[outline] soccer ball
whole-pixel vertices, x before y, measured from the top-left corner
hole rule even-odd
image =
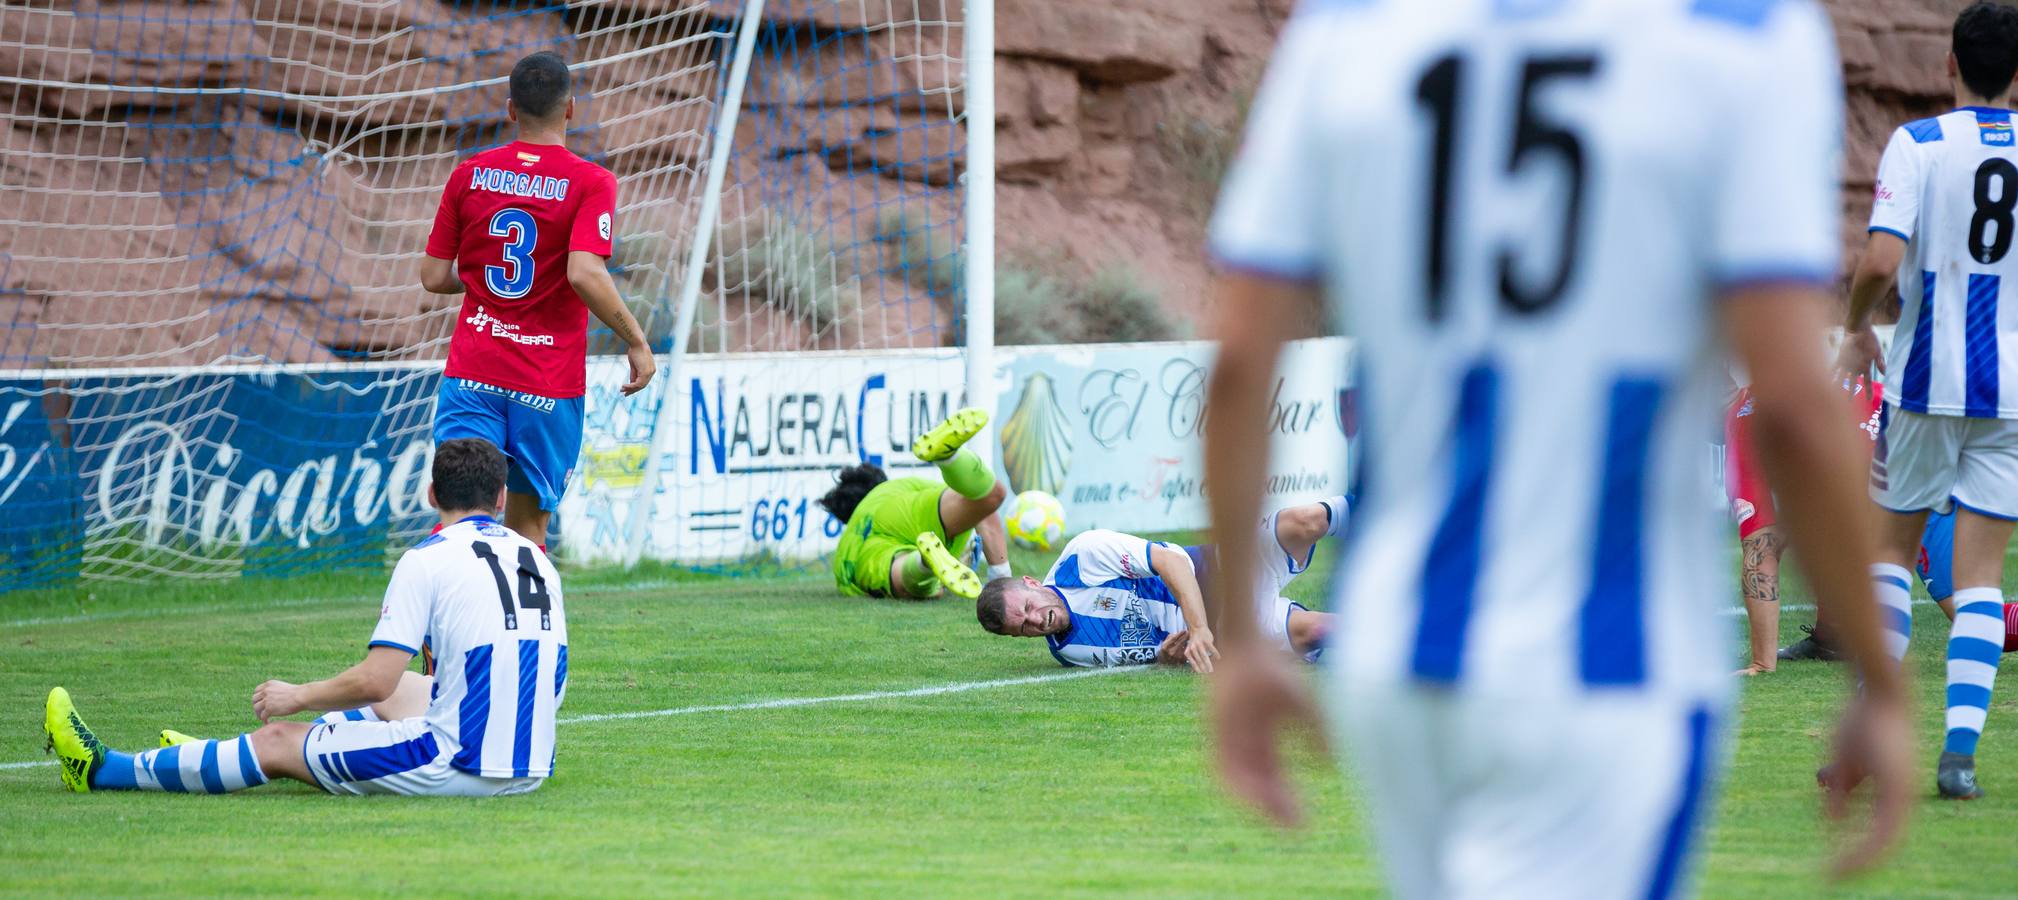
[[[1019,546],[1039,550],[1049,550],[1061,543],[1065,530],[1065,515],[1061,502],[1049,493],[1030,489],[1014,497],[1005,516],[1006,531],[1011,540]]]

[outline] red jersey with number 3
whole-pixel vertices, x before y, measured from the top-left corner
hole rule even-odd
[[[454,259],[467,293],[452,336],[445,375],[552,398],[574,398],[585,393],[585,359],[588,310],[567,279],[567,256],[573,250],[607,256],[611,255],[617,187],[613,173],[558,146],[515,142],[479,154],[457,166],[446,185],[426,251],[431,258]]]

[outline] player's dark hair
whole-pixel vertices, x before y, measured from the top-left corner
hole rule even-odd
[[[488,441],[478,438],[460,438],[442,442],[436,447],[432,467],[433,490],[438,509],[445,511],[495,511],[495,505],[500,491],[505,487],[508,465],[504,453]]]
[[[521,116],[544,120],[554,116],[562,107],[571,92],[571,81],[566,62],[556,52],[542,51],[523,57],[513,67],[509,81],[509,97]]]
[[[818,500],[818,504],[838,520],[846,523],[852,516],[856,508],[867,494],[889,478],[880,467],[869,463],[863,463],[842,469],[836,473],[836,485]]]
[[[1952,46],[1961,80],[1971,93],[1992,100],[2001,97],[2011,88],[2014,76],[2018,76],[2018,8],[2004,3],[1979,0],[1960,13],[1954,24]]]
[[[1006,634],[1006,596],[1009,589],[1014,585],[1016,580],[1012,578],[997,578],[988,582],[983,588],[976,601],[976,612],[978,621],[985,630],[994,634]]]

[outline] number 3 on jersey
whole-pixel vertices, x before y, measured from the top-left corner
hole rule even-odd
[[[532,288],[534,277],[533,249],[537,241],[537,226],[532,214],[520,208],[505,208],[496,212],[488,223],[487,232],[490,236],[506,239],[503,245],[503,258],[505,265],[486,265],[484,269],[485,285],[491,293],[500,298],[515,299],[525,296]]]

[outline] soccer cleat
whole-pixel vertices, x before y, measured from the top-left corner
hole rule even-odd
[[[182,733],[171,729],[163,729],[160,733],[160,747],[165,748],[178,745],[198,742],[200,739]]]
[[[81,720],[67,691],[60,686],[50,691],[45,704],[45,732],[48,740],[45,751],[53,750],[59,758],[61,781],[74,792],[89,792],[92,776],[103,762],[106,751],[103,745]]]
[[[1939,759],[1937,771],[1937,787],[1941,796],[1948,799],[1969,800],[1983,797],[1984,793],[1976,782],[1973,755],[1943,752]]]
[[[1800,628],[1807,636],[1796,642],[1778,650],[1777,658],[1781,660],[1816,660],[1828,662],[1841,661],[1843,657],[1840,651],[1821,637],[1813,625],[1804,625]]]
[[[975,572],[952,555],[938,535],[930,531],[917,535],[916,544],[920,555],[934,574],[952,594],[971,601],[979,597],[982,589],[982,582]]]
[[[963,445],[988,424],[989,414],[985,409],[970,406],[954,412],[945,420],[917,438],[912,445],[912,453],[921,461],[936,462],[951,458]]]

